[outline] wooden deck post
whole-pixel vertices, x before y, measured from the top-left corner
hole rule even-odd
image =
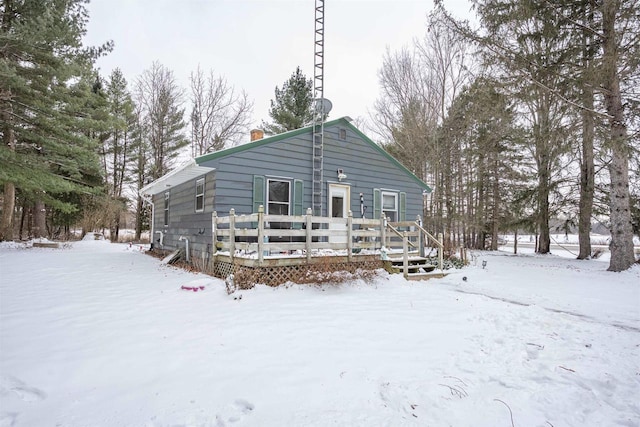
[[[424,241],[423,238],[423,234],[421,230],[422,226],[422,220],[420,215],[417,215],[416,220],[416,222],[420,228],[418,231],[417,243],[419,248],[419,256],[424,258],[425,254],[425,250],[424,246],[426,242],[426,235]]]
[[[408,279],[408,236],[406,231],[404,232],[403,233],[403,275],[405,279]]]
[[[258,253],[258,259],[260,266],[264,260],[264,243],[265,238],[264,233],[264,206],[259,204],[258,213],[258,229],[257,233]]]
[[[353,218],[353,214],[351,210],[348,211],[347,224],[347,231],[346,229],[347,237],[347,251],[348,261],[351,262],[353,257],[353,245],[352,234]]]
[[[438,240],[440,244],[438,250],[438,266],[441,271],[443,270],[443,247],[444,249],[443,242],[443,234],[439,232],[438,236]]]
[[[308,208],[306,212],[306,241],[305,239],[307,261],[310,262],[312,255],[311,251],[312,241],[312,223],[313,225],[312,216],[312,209]]]
[[[217,253],[217,211],[212,212],[212,253],[215,254]]]
[[[386,248],[386,219],[384,213],[382,213],[380,219],[380,232],[381,246],[385,246]]]
[[[231,207],[229,215],[229,247],[230,257],[232,261],[234,256],[235,250],[235,209]]]

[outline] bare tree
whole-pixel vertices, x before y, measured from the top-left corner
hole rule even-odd
[[[151,153],[150,175],[152,179],[158,179],[170,170],[175,159],[180,154],[180,149],[186,146],[188,142],[183,133],[185,123],[183,119],[184,111],[182,107],[184,100],[184,91],[178,85],[172,71],[156,61],[137,79],[135,91],[135,101],[141,108],[146,131],[143,138],[148,140]]]
[[[196,71],[191,73],[190,80],[191,98],[193,106],[190,118],[191,122],[191,150],[193,158],[211,151],[218,151],[228,146],[237,145],[248,132],[253,105],[244,91],[239,93],[221,76],[215,76],[212,69],[206,77],[199,66]]]
[[[454,221],[462,202],[456,194],[456,188],[460,183],[460,146],[444,136],[441,127],[456,96],[465,85],[470,83],[472,64],[468,43],[443,24],[439,16],[434,14],[429,17],[429,30],[421,40],[416,40],[412,48],[405,48],[399,51],[386,53],[379,74],[382,96],[376,101],[373,121],[377,132],[385,143],[385,148],[419,176],[435,188],[434,194],[429,198],[425,211],[428,226],[445,233],[447,244],[451,243],[454,233]]]
[[[438,13],[431,13],[428,25],[429,29],[421,41],[416,42],[415,46],[420,58],[420,65],[427,69],[430,77],[427,81],[432,85],[432,90],[437,96],[432,99],[439,111],[441,123],[445,118],[448,110],[463,87],[471,83],[475,64],[471,59],[471,45],[462,38],[458,34],[447,27]]]
[[[133,157],[131,165],[137,192],[145,185],[169,172],[176,158],[180,152],[189,142],[183,133],[184,127],[183,90],[178,86],[172,71],[155,61],[151,67],[143,72],[141,76],[137,79],[134,93],[133,128],[131,139]],[[141,232],[145,227],[148,213],[138,192],[136,203],[136,239],[140,238]]]
[[[420,65],[416,54],[406,49],[396,52],[387,52],[383,60],[383,65],[379,72],[382,95],[375,103],[373,121],[375,125],[374,132],[380,136],[389,150],[410,169],[423,178],[426,178],[426,158],[429,141],[437,126],[438,114],[436,105],[433,101],[435,95],[431,89],[433,85],[428,84],[429,77]]]

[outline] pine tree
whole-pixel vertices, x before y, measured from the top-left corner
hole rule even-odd
[[[122,196],[124,187],[128,180],[127,175],[127,168],[131,158],[131,132],[129,128],[133,118],[133,102],[127,87],[127,82],[120,69],[116,68],[110,74],[106,89],[110,117],[111,121],[108,132],[108,136],[103,145],[103,167],[105,179],[108,185],[107,193],[116,199]]]
[[[108,221],[111,240],[116,242],[119,232],[120,216],[122,212],[126,210],[127,199],[122,195],[126,185],[131,181],[128,171],[133,156],[132,131],[131,127],[134,121],[133,102],[127,87],[127,83],[120,69],[116,68],[112,72],[106,85],[106,92],[109,111],[109,127],[107,136],[103,144],[102,159],[103,173],[105,178],[106,192],[109,200],[106,204],[111,215]]]
[[[97,166],[96,147],[90,129],[99,127],[99,123],[85,109],[95,94],[83,84],[71,84],[90,77],[93,60],[111,47],[107,44],[98,48],[84,48],[81,40],[87,21],[87,13],[82,0],[2,0],[0,12],[0,124],[3,143],[0,148],[0,184],[4,185],[2,220],[0,224],[0,240],[12,239],[16,189],[22,193],[64,212],[69,212],[79,209],[75,203],[64,200],[65,194],[76,191],[89,191],[91,184],[84,179],[87,174],[92,175]]]
[[[129,173],[133,178],[134,182],[134,189],[139,190],[152,180],[149,174],[150,168],[151,148],[146,136],[148,133],[148,125],[145,120],[144,113],[142,106],[134,103],[133,118],[133,122],[131,123],[132,135],[131,134],[133,161],[130,166]],[[148,218],[146,206],[138,190],[137,193],[135,209],[136,218],[135,223],[135,239],[139,241],[142,231],[148,229]]]
[[[311,79],[307,79],[298,66],[295,71],[288,80],[283,83],[282,90],[276,86],[275,91],[275,100],[271,100],[271,105],[269,114],[273,122],[268,124],[263,121],[262,126],[266,134],[273,135],[301,128],[309,124],[313,121],[313,85]]]
[[[518,131],[515,125],[515,115],[508,96],[498,81],[485,77],[479,77],[456,97],[441,128],[440,139],[449,141],[449,147],[455,151],[447,167],[454,176],[449,180],[455,185],[455,191],[451,192],[456,205],[455,215],[449,212],[453,206],[450,202],[447,206],[447,216],[457,216],[458,224],[463,223],[464,242],[467,247],[498,250],[498,233],[508,228],[508,218],[511,213],[507,206],[515,187],[521,184],[521,179],[518,169],[520,158],[516,152]]]
[[[442,0],[435,1],[452,27],[484,48],[508,72],[506,76],[532,87],[550,101],[562,103],[576,110],[589,112],[584,115],[583,150],[584,160],[580,177],[585,206],[581,214],[581,233],[586,233],[592,184],[591,141],[594,132],[604,138],[604,161],[608,175],[608,184],[605,189],[611,223],[611,257],[609,271],[627,270],[634,262],[629,184],[630,158],[634,148],[633,139],[629,134],[629,127],[637,113],[632,112],[639,79],[640,35],[638,28],[639,5],[637,1],[611,0],[587,3],[583,0],[525,1],[503,0],[472,0],[482,26],[479,32],[471,30],[466,23],[457,22],[444,12]],[[539,122],[542,138],[554,137],[556,133],[547,129],[549,123]],[[523,42],[528,46],[540,46],[532,51],[522,49]],[[595,125],[588,123],[593,117]],[[507,33],[510,28],[518,30]],[[581,252],[581,257],[588,255]]]

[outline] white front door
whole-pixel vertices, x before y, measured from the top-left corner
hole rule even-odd
[[[333,223],[329,223],[329,231],[330,229],[329,240],[330,243],[344,243],[346,248],[347,239],[346,226],[346,218],[347,218],[350,205],[350,188],[348,185],[338,184],[329,184],[329,195],[328,212],[330,218],[344,218],[345,222]],[[333,231],[338,233],[331,232]]]

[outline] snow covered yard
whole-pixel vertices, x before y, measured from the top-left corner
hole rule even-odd
[[[606,273],[607,262],[566,260],[561,257],[480,253],[476,263],[441,280],[407,283],[399,276],[382,276],[374,284],[356,283],[337,286],[293,286],[274,288],[260,286],[242,293],[242,300],[226,294],[223,281],[164,266],[132,246],[90,240],[62,249],[28,249],[0,246],[0,426],[330,426],[512,426],[530,426],[640,426],[640,267],[624,273]],[[183,286],[205,285],[201,292],[179,290]]]

